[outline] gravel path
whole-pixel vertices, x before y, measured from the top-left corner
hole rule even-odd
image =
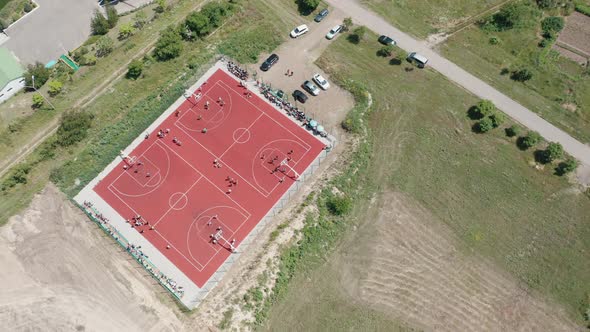
[[[395,39],[399,47],[409,52],[417,52],[425,56],[429,59],[428,65],[468,91],[481,98],[490,100],[502,111],[518,122],[530,129],[539,132],[547,141],[558,142],[563,145],[564,150],[584,164],[590,165],[590,146],[583,144],[562,130],[554,126],[523,106],[445,58],[428,47],[426,42],[417,40],[395,28],[378,15],[363,7],[354,0],[326,0],[330,5],[344,11],[352,18],[354,23],[363,25],[379,34],[385,34]]]

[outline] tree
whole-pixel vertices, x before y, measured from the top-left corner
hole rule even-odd
[[[128,71],[126,75],[126,77],[131,79],[135,79],[139,78],[142,72],[143,68],[144,65],[142,61],[136,59],[131,62],[128,67]]]
[[[478,132],[483,133],[485,133],[489,131],[494,128],[492,119],[489,117],[485,117],[477,123],[476,127]]]
[[[90,113],[78,111],[71,111],[65,113],[62,117],[60,125],[57,132],[58,144],[64,147],[70,146],[84,139],[87,135],[87,131],[91,125],[93,117]]]
[[[182,38],[177,28],[170,26],[162,32],[160,37],[157,42],[155,48],[154,55],[158,61],[164,61],[172,59],[180,55],[183,49]]]
[[[562,158],[564,153],[562,145],[559,143],[552,142],[550,143],[549,143],[547,148],[544,152],[543,154],[545,162],[549,163],[554,161],[555,160]]]
[[[531,71],[529,69],[525,68],[518,70],[513,72],[510,78],[516,81],[523,82],[527,81],[531,79],[533,75]]]
[[[349,31],[349,29],[353,26],[353,22],[351,17],[346,17],[348,18],[344,18],[342,25],[342,31],[345,32]]]
[[[309,12],[315,10],[318,6],[320,2],[320,0],[298,0],[298,4],[304,9]]]
[[[51,96],[55,96],[59,94],[62,90],[63,86],[63,83],[58,80],[53,80],[48,83],[48,92]]]
[[[378,52],[379,55],[383,57],[389,57],[393,55],[394,46],[392,45],[384,45],[386,46],[382,46],[380,50]]]
[[[119,27],[119,39],[122,40],[127,38],[131,36],[135,31],[135,29],[132,23],[130,22],[123,24]]]
[[[520,127],[517,126],[517,125],[513,125],[510,127],[505,129],[505,132],[508,137],[512,137],[517,136],[520,132]]]
[[[225,3],[215,2],[210,2],[203,7],[200,12],[208,18],[210,22],[211,26],[215,28],[221,26],[224,18],[230,13],[231,7]]]
[[[544,18],[541,22],[541,26],[544,33],[551,34],[560,32],[563,29],[564,25],[564,19],[561,17],[552,16]]]
[[[114,42],[113,41],[110,37],[105,35],[99,38],[96,44],[96,56],[101,57],[103,57],[107,55],[112,52],[114,46]]]
[[[140,11],[137,12],[134,17],[134,27],[138,29],[142,29],[147,23],[148,22],[146,13],[145,12],[140,10]]]
[[[335,196],[331,196],[326,202],[326,206],[328,210],[331,214],[339,216],[345,214],[350,210],[351,206],[351,201],[349,198],[345,197]]]
[[[485,117],[490,116],[496,112],[496,108],[494,104],[489,100],[481,100],[475,105],[473,110],[476,116],[475,117],[480,119]]]
[[[153,10],[158,13],[162,13],[167,9],[166,0],[156,0],[157,6],[157,7]]]
[[[366,33],[366,27],[364,26],[359,26],[353,30],[351,36],[350,34],[347,38],[350,42],[354,44],[358,44],[364,37]]]
[[[32,97],[32,107],[36,109],[37,109],[43,106],[44,102],[44,98],[38,93],[34,93]]]
[[[511,3],[501,8],[499,12],[491,16],[483,23],[483,28],[487,30],[498,31],[510,30],[509,29],[526,27],[535,23],[534,17],[540,14],[539,13],[538,9],[525,2],[514,2],[516,3]]]
[[[202,37],[210,33],[212,29],[211,22],[207,16],[200,12],[194,12],[189,14],[185,22],[186,27],[190,30],[194,32],[197,36]]]
[[[505,122],[506,118],[504,114],[505,113],[498,112],[494,112],[493,114],[488,117],[491,119],[494,128],[496,128],[500,126]]]
[[[107,19],[97,10],[95,10],[94,15],[91,20],[91,31],[93,35],[105,35],[109,30],[109,23]]]
[[[106,17],[108,24],[109,28],[114,28],[116,25],[119,19],[117,11],[115,7],[110,5],[107,5],[106,8],[106,13],[107,17]]]
[[[50,72],[41,62],[37,62],[32,65],[28,65],[27,71],[24,75],[25,79],[25,84],[29,90],[33,86],[33,75],[34,77],[34,89],[38,89],[46,83],[50,76]]]
[[[559,163],[558,167],[555,169],[557,174],[561,176],[574,171],[577,167],[578,166],[578,162],[574,159],[569,158],[571,159],[568,159],[563,162]]]
[[[539,133],[535,131],[528,131],[527,136],[523,137],[522,142],[522,146],[526,149],[533,147],[541,141],[541,137]]]

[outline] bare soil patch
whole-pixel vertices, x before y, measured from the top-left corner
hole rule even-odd
[[[575,12],[566,18],[566,24],[557,41],[559,44],[563,44],[584,54],[588,57],[590,57],[590,17],[584,15],[576,12]]]
[[[182,324],[175,313],[174,304],[164,295],[165,291],[143,271],[139,265],[110,239],[79,210],[72,205],[53,185],[48,185],[33,201],[30,207],[23,213],[12,218],[0,231],[0,279],[3,283],[0,292],[0,326],[7,331],[161,331],[177,331]]]
[[[415,202],[398,193],[388,193],[379,198],[371,209],[373,218],[369,218],[365,225],[361,225],[337,264],[341,266],[342,284],[351,297],[362,305],[367,305],[427,330],[452,331],[566,331],[581,330],[567,316],[564,310],[557,305],[546,301],[497,267],[491,262],[477,255],[464,254],[453,233]]]

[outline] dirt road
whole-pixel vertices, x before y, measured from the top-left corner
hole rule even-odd
[[[558,142],[562,145],[565,151],[583,163],[590,166],[590,146],[586,145],[575,139],[562,130],[554,126],[523,106],[484,82],[443,57],[430,48],[426,42],[417,40],[394,27],[378,15],[360,5],[354,0],[326,0],[330,5],[339,9],[352,18],[354,23],[363,25],[379,34],[386,34],[398,41],[398,46],[409,52],[417,52],[425,56],[429,59],[428,65],[468,91],[481,98],[490,100],[502,111],[529,129],[539,132],[547,141]]]

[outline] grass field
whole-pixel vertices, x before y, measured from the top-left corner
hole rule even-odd
[[[502,0],[447,0],[425,1],[405,1],[365,0],[360,1],[371,9],[385,18],[398,28],[417,37],[424,38],[430,34],[447,31],[450,28],[485,10],[503,2]]]
[[[565,179],[552,176],[550,169],[539,171],[529,166],[530,154],[517,149],[513,141],[506,139],[500,129],[485,135],[473,133],[466,111],[477,100],[431,70],[404,71],[403,66],[389,65],[387,60],[374,57],[379,46],[371,35],[355,47],[340,37],[319,60],[319,64],[334,77],[354,80],[367,86],[373,97],[374,107],[369,119],[371,154],[365,158],[370,162],[365,172],[357,174],[359,187],[344,191],[353,195],[354,207],[348,223],[359,223],[371,217],[367,208],[375,192],[390,191],[400,192],[413,199],[452,230],[461,241],[465,255],[475,252],[491,259],[527,285],[564,305],[571,317],[580,322],[582,310],[586,310],[587,278],[590,273],[590,230],[586,227],[589,221],[590,199],[569,185]],[[338,261],[340,248],[335,254],[326,255],[322,248],[311,253],[307,259],[313,262],[308,269],[294,278],[282,300],[275,304],[270,312],[269,330],[280,330],[297,322],[307,330],[324,330],[339,317],[344,317],[343,327],[366,326],[383,326],[387,318],[372,313],[358,306],[335,285],[344,277],[331,262]],[[350,224],[342,238],[354,238],[356,234]],[[315,296],[330,304],[309,301]],[[317,321],[308,321],[305,316],[319,317]]]
[[[537,46],[540,41],[536,27],[509,30],[504,32],[486,33],[475,25],[450,37],[440,48],[445,57],[487,82],[555,125],[561,128],[585,143],[590,142],[590,74],[587,69],[566,58],[557,56],[554,51],[541,49]],[[509,74],[502,74],[503,69],[513,70],[525,66],[533,71],[533,78],[523,84],[510,79]],[[501,41],[496,46],[488,42],[493,35]]]

